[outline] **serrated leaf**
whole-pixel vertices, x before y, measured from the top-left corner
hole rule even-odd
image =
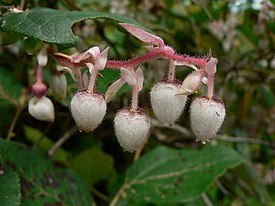
[[[88,184],[90,186],[94,183],[98,181],[103,179],[107,179],[114,171],[114,162],[112,156],[107,154],[102,151],[99,147],[95,146],[88,149],[82,152],[74,158],[71,161],[71,166],[74,170],[78,172],[78,173]]]
[[[91,11],[69,11],[55,10],[46,8],[42,8],[38,7],[30,10],[18,13],[9,13],[3,15],[0,21],[0,29],[6,32],[11,32],[18,33],[22,35],[38,39],[47,43],[67,45],[73,45],[80,39],[74,35],[71,29],[74,23],[90,18],[90,19],[101,18],[105,18],[121,22],[133,24],[143,28],[137,21],[128,17],[114,14],[101,12]]]
[[[22,200],[21,205],[24,206],[37,205],[35,206],[50,205],[82,206],[92,206],[92,199],[87,186],[83,180],[76,175],[73,171],[69,169],[61,168],[54,164],[44,151],[38,148],[29,148],[21,143],[4,141],[5,140],[0,140],[0,151],[1,167],[5,171],[14,171],[19,175],[21,186]]]
[[[163,203],[176,203],[188,201],[198,197],[201,193],[205,191],[212,182],[225,172],[228,168],[233,167],[241,163],[243,159],[237,152],[230,148],[219,146],[214,147],[209,147],[200,151],[190,150],[180,150],[163,147],[159,147],[145,155],[131,167],[127,170],[126,177],[127,182],[125,183],[130,190],[127,190],[130,197],[136,200],[140,200],[162,204]]]
[[[0,175],[0,205],[3,206],[19,206],[20,204],[21,199],[20,188],[20,184],[18,175],[14,172],[10,171],[1,171],[1,168],[0,171],[4,173]]]

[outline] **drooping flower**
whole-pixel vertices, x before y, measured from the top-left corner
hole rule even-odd
[[[148,138],[150,129],[150,121],[149,117],[146,113],[145,111],[140,108],[139,108],[135,111],[134,111],[129,108],[124,108],[120,110],[119,110],[116,115],[114,121],[114,125],[116,136],[120,145],[125,151],[132,152],[137,150],[145,144]]]
[[[70,104],[70,107],[72,115],[76,123],[80,130],[87,132],[90,132],[97,128],[102,121],[105,115],[107,106],[103,96],[101,94],[94,92],[95,93],[90,93],[85,90],[76,93],[73,97]]]
[[[31,115],[38,120],[50,122],[53,122],[55,118],[54,111],[54,107],[50,99],[44,96],[40,98],[36,97],[31,98],[28,105],[28,110]]]
[[[155,114],[159,121],[162,123],[170,125],[174,124],[181,114],[183,112],[187,98],[187,96],[185,95],[181,95],[177,96],[175,95],[181,84],[178,81],[168,82],[165,80],[161,80],[156,83],[153,87],[150,94],[150,98],[152,107]]]
[[[67,80],[64,74],[62,73],[58,74],[52,74],[49,82],[50,88],[51,88],[54,95],[59,98],[64,99],[66,98],[67,92]]]
[[[204,144],[215,136],[222,124],[224,120],[226,114],[224,105],[222,101],[216,98],[210,99],[206,97],[197,97],[192,103],[190,109],[190,114],[191,128],[193,132],[197,138],[196,141],[202,141]]]
[[[90,132],[97,128],[102,121],[105,115],[107,106],[103,95],[95,91],[95,85],[96,79],[99,70],[103,70],[105,68],[107,60],[108,48],[101,52],[98,47],[93,47],[84,54],[82,58],[85,58],[90,55],[94,58],[94,63],[86,63],[87,66],[91,75],[87,88],[83,90],[78,91],[73,97],[71,101],[70,107],[72,115],[74,119],[80,130],[87,132]]]

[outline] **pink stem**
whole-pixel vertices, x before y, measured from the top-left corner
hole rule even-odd
[[[142,63],[154,58],[164,58],[181,62],[184,62],[189,64],[193,64],[204,68],[205,67],[207,62],[207,58],[203,58],[191,57],[187,55],[184,55],[176,54],[172,48],[168,46],[164,46],[164,47],[155,48],[152,50],[146,53],[136,57],[130,59],[126,61],[107,60],[106,67],[115,69],[119,69],[122,67],[127,68],[131,68],[138,64]],[[85,63],[89,63],[87,62],[93,63],[93,59],[92,58],[86,59],[81,62],[77,63],[72,62],[71,59],[67,58],[63,56],[53,54],[58,61],[64,65],[69,67],[70,68],[75,66],[80,68],[86,66]]]
[[[43,67],[42,66],[38,66],[37,70],[36,79],[37,77],[36,81],[40,83],[44,82],[43,81]]]
[[[76,78],[78,86],[78,89],[83,89],[84,86],[83,81],[82,74],[80,68],[75,68],[76,74]]]
[[[208,75],[207,86],[208,86],[207,95],[209,99],[212,99],[214,94],[214,82],[215,74],[210,74]]]
[[[135,84],[132,88],[132,97],[131,110],[136,111],[138,107],[138,94],[139,92],[137,84],[136,86]]]
[[[91,74],[88,86],[88,89],[87,90],[91,93],[93,93],[95,89],[95,85],[97,76],[98,74],[98,70],[96,69],[94,69]]]
[[[175,77],[175,68],[176,68],[174,60],[170,60],[169,68],[168,75],[168,82],[173,82]]]
[[[171,60],[175,60],[180,62],[184,62],[192,64],[203,67],[205,67],[207,60],[206,58],[200,58],[192,57],[185,55],[180,55],[175,53],[172,49],[172,48],[165,46],[166,47],[157,48],[148,52],[144,54],[133,58],[126,61],[122,61],[108,60],[106,66],[106,67],[110,68],[119,69],[122,67],[132,67],[136,65],[147,61],[154,58],[158,58],[163,57]]]

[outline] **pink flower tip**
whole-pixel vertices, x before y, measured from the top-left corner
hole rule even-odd
[[[119,23],[121,26],[134,36],[140,40],[145,43],[154,45],[160,47],[164,47],[165,45],[164,40],[159,37],[152,34],[142,29],[135,25],[127,23]]]
[[[47,91],[47,86],[42,82],[36,82],[34,85],[33,83],[32,90],[33,95],[39,98],[40,98],[46,95]]]

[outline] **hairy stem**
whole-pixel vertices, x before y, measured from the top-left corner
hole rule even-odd
[[[120,61],[108,60],[106,66],[106,67],[116,69],[123,67],[127,68],[128,67],[132,67],[136,65],[147,61],[154,58],[162,58],[160,57],[166,58],[171,60],[175,60],[179,62],[185,62],[191,64],[197,65],[198,66],[205,67],[207,60],[206,58],[200,58],[192,57],[185,55],[180,55],[175,53],[172,48],[165,46],[166,47],[158,48],[154,49],[142,55],[133,58],[126,61]]]
[[[173,82],[175,77],[175,70],[176,66],[175,65],[175,61],[171,60],[170,61],[169,65],[168,78],[168,82]]]
[[[151,50],[144,54],[137,56],[125,61],[109,60],[107,61],[106,66],[108,68],[116,69],[120,69],[121,67],[128,68],[132,68],[139,64],[143,63],[155,58],[165,58],[171,60],[177,61],[178,62],[182,62],[187,64],[194,65],[204,68],[205,68],[208,59],[205,57],[197,58],[199,57],[191,57],[187,55],[176,54],[174,50],[170,47],[169,46],[165,46],[163,47],[155,48]],[[61,53],[56,53],[49,49],[48,48],[48,52],[52,53],[54,56],[61,64],[70,68],[75,67],[80,67],[78,68],[85,67],[85,63],[95,63],[93,62],[93,58],[88,58],[78,62],[73,61],[71,56],[65,55]]]
[[[215,74],[209,74],[208,77],[207,86],[208,84],[207,97],[210,99],[212,99],[214,94],[214,78]]]
[[[91,93],[93,93],[95,89],[95,85],[97,76],[98,74],[98,70],[94,69],[91,74],[88,86],[88,91]]]
[[[42,81],[43,83],[43,67],[42,66],[38,66],[37,68],[36,79],[37,77],[37,82],[41,83]]]
[[[138,85],[137,87],[136,85],[132,87],[132,97],[131,110],[136,111],[138,107],[138,92],[139,94]]]

